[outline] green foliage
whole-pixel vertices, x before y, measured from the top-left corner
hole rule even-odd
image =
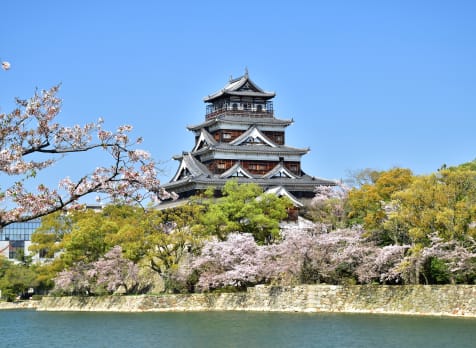
[[[200,216],[200,224],[205,234],[217,236],[221,240],[225,240],[228,234],[234,232],[251,233],[257,242],[262,243],[266,243],[279,237],[279,222],[287,217],[287,208],[292,206],[291,202],[286,198],[281,198],[271,194],[263,194],[263,190],[257,184],[239,184],[235,181],[231,180],[226,183],[222,191],[222,196],[216,199],[210,198],[210,192],[207,193],[208,197],[201,201],[206,211]]]
[[[445,169],[452,171],[465,170],[476,171],[476,159],[475,159],[472,161],[461,164],[457,166],[452,167],[448,167],[445,165],[444,165],[439,169],[442,170],[447,170]]]
[[[366,230],[372,231],[376,229],[381,229],[387,215],[385,209],[385,203],[390,201],[393,194],[406,188],[412,182],[413,178],[412,172],[408,169],[398,168],[394,168],[388,171],[377,173],[373,172],[372,183],[365,183],[359,188],[355,188],[350,191],[348,196],[347,205],[348,216],[350,224],[362,224]]]
[[[364,185],[365,184],[374,184],[379,176],[380,172],[376,170],[370,168],[367,168],[356,171],[350,171],[350,172],[346,181],[350,186],[356,187],[360,187]]]
[[[444,261],[437,258],[431,258],[424,264],[424,271],[427,275],[426,280],[431,284],[446,284],[450,283],[451,279],[450,272],[447,265]]]
[[[60,251],[61,247],[60,243],[65,235],[71,232],[75,214],[74,213],[66,214],[60,212],[56,212],[42,217],[42,222],[40,226],[31,237],[32,244],[29,249],[33,254],[43,252],[46,258],[53,258],[56,252]]]
[[[71,267],[79,263],[91,263],[104,256],[106,251],[117,245],[121,246],[125,257],[136,263],[146,264],[166,278],[177,269],[178,264],[186,253],[198,250],[202,242],[202,237],[194,222],[201,214],[203,206],[192,204],[187,204],[180,207],[163,211],[155,210],[149,210],[128,206],[108,206],[99,212],[90,210],[71,212],[67,216],[56,214],[44,218],[42,225],[34,234],[32,238],[34,242],[30,250],[37,252],[41,250],[48,250],[48,256],[53,256],[55,252],[62,250],[60,256],[51,263],[37,268],[39,280],[45,288],[52,288],[52,280],[58,272]]]
[[[457,170],[442,170],[438,174],[416,177],[408,188],[394,194],[394,199],[398,200],[399,208],[392,216],[393,220],[401,224],[408,232],[413,243],[420,243],[427,244],[429,235],[435,232],[445,240],[464,240],[466,236],[476,237],[476,228],[474,224],[476,220],[476,171],[461,169]]]
[[[12,301],[19,297],[25,296],[29,288],[36,288],[38,284],[36,273],[31,268],[26,265],[20,264],[15,264],[1,257],[0,258],[0,290],[2,290],[2,297],[10,301]]]
[[[101,211],[76,211],[66,214],[53,214],[42,218],[42,225],[32,236],[32,252],[44,251],[50,258],[60,251],[60,256],[45,265],[29,264],[26,258],[21,266],[0,260],[0,287],[5,295],[12,299],[30,287],[38,289],[52,289],[52,280],[59,272],[79,263],[94,263],[115,245],[121,246],[125,257],[137,264],[149,267],[160,275],[169,291],[193,291],[197,275],[185,277],[181,270],[212,236],[224,241],[233,232],[250,233],[258,244],[267,244],[279,238],[279,222],[287,217],[287,209],[293,205],[287,199],[265,194],[259,186],[254,184],[240,184],[230,180],[224,187],[219,198],[215,197],[212,188],[200,196],[192,197],[188,204],[160,211],[127,206],[107,206]],[[457,250],[466,250],[469,254],[475,250],[471,243],[476,235],[476,160],[456,167],[444,168],[431,175],[414,176],[409,169],[396,168],[381,172],[368,170],[358,177],[359,185],[350,190],[347,196],[316,200],[306,214],[332,230],[348,225],[359,224],[364,225],[366,238],[377,246],[407,246],[407,251],[398,267],[392,270],[404,283],[472,283],[476,277],[474,256],[467,254],[464,267],[455,271],[455,266],[461,255]],[[353,271],[343,264],[332,276],[340,282],[355,282]],[[436,253],[425,257],[423,252],[435,247],[435,236],[441,239],[439,252],[455,251],[459,258]],[[299,282],[315,282],[318,278],[311,268],[303,267]],[[441,243],[457,240],[451,250]]]
[[[385,172],[380,173],[373,184],[365,184],[350,191],[347,205],[349,221],[353,224],[357,223],[362,224],[369,233],[383,244],[403,244],[407,243],[428,245],[428,235],[435,232],[445,240],[458,239],[463,239],[467,236],[476,237],[476,171],[472,170],[474,162],[449,169],[442,168],[438,173],[414,177],[408,169],[395,168]]]
[[[202,230],[194,223],[201,213],[203,207],[192,204],[186,204],[179,207],[161,212],[160,216],[146,222],[151,226],[160,225],[160,233],[154,233],[149,235],[147,241],[150,245],[159,246],[149,249],[147,257],[152,268],[163,276],[168,284],[173,284],[170,280],[170,276],[176,272],[179,264],[188,253],[195,253],[201,248],[204,238],[202,234]]]

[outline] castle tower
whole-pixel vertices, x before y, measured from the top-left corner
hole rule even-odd
[[[299,205],[300,199],[313,197],[317,185],[336,185],[333,181],[323,179],[308,175],[301,169],[301,157],[309,152],[309,148],[296,148],[285,145],[285,129],[294,121],[274,118],[273,99],[276,93],[265,91],[253,82],[246,71],[243,76],[229,81],[221,90],[204,98],[206,105],[206,113],[204,123],[186,127],[195,134],[195,145],[192,150],[173,157],[181,163],[176,173],[170,182],[164,185],[165,190],[176,192],[182,199],[213,186],[219,191],[227,180],[234,179],[241,183],[257,183],[266,191],[274,192],[280,195],[287,195]]]

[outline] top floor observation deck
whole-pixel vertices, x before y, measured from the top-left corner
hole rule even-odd
[[[267,101],[258,104],[254,103],[239,103],[209,104],[206,108],[206,120],[214,119],[220,116],[239,116],[255,118],[267,118],[274,117],[273,102],[271,101]]]

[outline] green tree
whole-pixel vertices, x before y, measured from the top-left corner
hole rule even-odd
[[[425,176],[417,177],[408,188],[394,194],[394,198],[398,201],[399,209],[392,215],[392,219],[402,225],[408,231],[413,243],[427,244],[429,234],[436,233],[445,240],[464,240],[467,236],[476,237],[476,171],[468,170],[463,167],[457,170],[441,170],[437,173]]]
[[[405,241],[406,237],[398,224],[392,224],[387,222],[392,211],[397,208],[393,199],[394,193],[399,192],[405,189],[411,184],[414,179],[412,172],[408,169],[402,168],[394,168],[387,171],[381,172],[377,175],[374,173],[374,182],[370,183],[365,183],[361,187],[352,189],[349,193],[346,207],[350,224],[360,224],[376,239],[385,244],[393,243],[399,244]]]
[[[73,212],[66,214],[60,212],[56,212],[42,217],[40,227],[32,234],[31,239],[32,243],[28,250],[34,254],[39,253],[43,254],[45,258],[53,258],[56,253],[61,250],[62,246],[61,243],[65,235],[71,232],[74,219],[78,214]]]
[[[93,211],[86,211],[81,214],[81,218],[77,219],[72,227],[71,233],[65,235],[61,244],[63,251],[61,256],[65,261],[69,265],[79,262],[89,263],[98,260],[109,249],[106,240],[106,235],[116,233],[119,228],[117,222],[105,218],[104,216]]]
[[[0,256],[0,289],[2,292],[2,297],[7,299],[9,301],[13,301],[19,296],[25,296],[27,293],[29,288],[36,288],[38,285],[36,274],[33,270],[26,265],[20,264],[15,264]]]
[[[234,232],[251,233],[257,242],[262,243],[266,243],[279,237],[279,222],[287,217],[287,208],[291,207],[292,203],[286,197],[278,197],[273,194],[264,194],[260,186],[256,184],[238,184],[236,181],[232,180],[226,183],[222,190],[222,196],[215,199],[211,197],[211,191],[207,192],[209,198],[205,198],[202,203],[206,209],[200,220],[201,226],[206,234],[217,236],[221,240],[225,240],[228,234]]]
[[[55,214],[42,219],[42,225],[32,237],[34,242],[31,251],[48,250],[52,256],[54,251],[62,250],[60,256],[51,263],[42,267],[38,268],[39,278],[44,286],[51,287],[51,279],[55,277],[57,273],[79,263],[89,264],[103,257],[106,251],[117,245],[122,247],[124,256],[135,263],[149,267],[168,280],[176,270],[179,263],[187,253],[196,251],[202,243],[199,231],[202,231],[195,222],[201,214],[203,206],[196,204],[187,204],[180,207],[165,210],[147,209],[122,205],[107,206],[100,212],[91,210],[71,212],[66,215]]]

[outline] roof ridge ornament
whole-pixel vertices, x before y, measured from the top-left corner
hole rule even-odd
[[[244,77],[247,78],[249,77],[249,74],[247,66],[245,68],[245,73]]]

